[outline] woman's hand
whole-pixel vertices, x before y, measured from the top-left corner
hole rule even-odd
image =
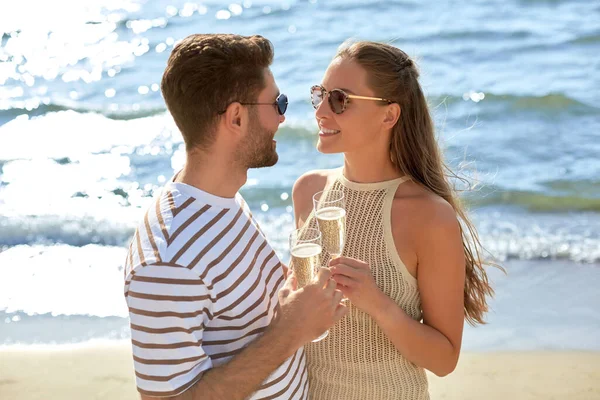
[[[372,315],[384,304],[387,297],[380,289],[377,285],[371,271],[369,264],[362,261],[346,257],[339,257],[332,260],[329,264],[333,279],[337,282],[338,287],[351,302],[355,306],[366,313]]]

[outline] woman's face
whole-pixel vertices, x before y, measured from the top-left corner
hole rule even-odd
[[[340,114],[336,114],[332,110],[326,95],[316,110],[315,115],[320,130],[317,148],[321,153],[330,153],[355,152],[370,146],[381,145],[386,145],[390,142],[383,125],[386,111],[385,103],[369,100],[349,99],[346,109]],[[328,92],[334,89],[341,89],[349,95],[354,95],[372,97],[381,97],[367,86],[367,73],[364,68],[352,60],[335,58],[326,70],[321,86]]]

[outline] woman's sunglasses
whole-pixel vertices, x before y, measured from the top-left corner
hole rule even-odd
[[[284,115],[287,109],[288,105],[288,97],[284,94],[280,94],[277,98],[275,102],[271,103],[241,103],[239,104],[246,105],[272,105],[276,106],[277,111],[280,115]]]
[[[353,95],[350,95],[340,89],[334,89],[328,92],[322,85],[316,85],[311,87],[311,101],[314,108],[317,110],[326,95],[332,111],[337,114],[342,114],[346,109],[350,99],[382,101],[392,105],[393,101],[387,99],[381,98],[369,97]]]

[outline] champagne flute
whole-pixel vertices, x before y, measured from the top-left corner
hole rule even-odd
[[[340,257],[343,252],[346,236],[346,214],[344,192],[340,190],[330,190],[326,191],[320,191],[313,196],[314,212],[319,229],[322,235],[323,246],[333,259]],[[341,301],[347,301],[346,296]]]
[[[333,190],[329,191],[323,191],[316,193],[313,197],[314,210],[319,229],[322,235],[323,246],[328,253],[334,258],[341,256],[345,245],[346,227],[346,215],[344,193],[339,190]]]
[[[299,287],[303,287],[315,280],[317,272],[320,267],[320,258],[322,250],[322,242],[321,233],[318,229],[302,228],[293,231],[289,236],[289,242],[292,259],[290,267],[294,271]],[[329,334],[328,330],[311,342],[317,342],[325,338]]]

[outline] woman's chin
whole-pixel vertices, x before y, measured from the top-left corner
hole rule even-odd
[[[319,152],[323,154],[333,154],[340,153],[343,151],[333,146],[328,143],[323,143],[322,139],[319,139],[316,147]]]

